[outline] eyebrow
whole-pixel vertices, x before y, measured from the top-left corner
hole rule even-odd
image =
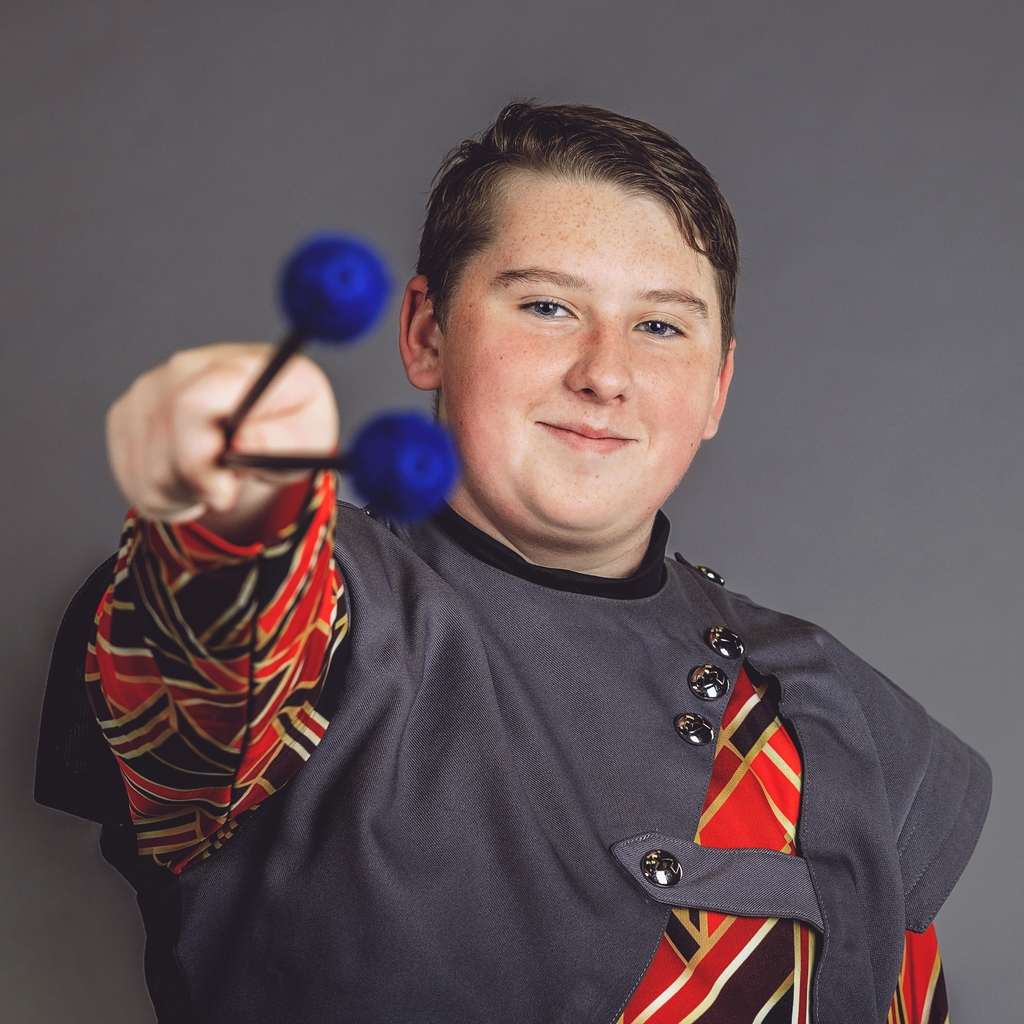
[[[641,300],[658,304],[674,303],[689,307],[694,314],[703,320],[707,320],[709,316],[709,307],[706,301],[690,293],[676,290],[653,290],[643,292],[638,296]]]
[[[539,267],[504,270],[495,276],[493,284],[497,286],[507,286],[514,283],[529,282],[549,283],[561,288],[576,290],[590,293],[594,291],[593,286],[583,278],[565,272]],[[645,302],[677,304],[687,307],[697,316],[706,321],[709,317],[709,307],[706,301],[688,292],[671,289],[648,290],[638,294],[637,298]]]
[[[588,292],[593,292],[592,286],[584,279],[572,274],[538,267],[506,270],[496,275],[493,284],[506,286],[510,284],[522,282],[541,282],[554,284],[558,287]]]

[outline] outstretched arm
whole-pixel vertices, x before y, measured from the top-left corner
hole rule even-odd
[[[221,346],[182,353],[138,380],[112,408],[107,426],[114,475],[134,507],[126,521],[114,581],[103,596],[87,658],[86,682],[92,707],[121,769],[141,851],[176,871],[221,843],[241,815],[281,787],[307,759],[327,724],[317,708],[330,660],[347,629],[341,577],[332,557],[335,482],[328,473],[309,479],[245,475],[220,467],[217,460],[223,446],[222,422],[266,357],[263,346]],[[313,363],[298,358],[269,390],[234,438],[237,450],[330,450],[336,440],[337,420],[329,385]]]

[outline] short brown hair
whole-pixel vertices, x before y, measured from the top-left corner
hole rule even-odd
[[[599,108],[577,104],[541,105],[531,102],[510,102],[479,137],[466,140],[448,154],[434,179],[421,239],[416,272],[425,276],[437,319],[443,330],[446,311],[468,262],[490,244],[494,232],[497,201],[510,172],[524,171],[577,180],[611,183],[630,193],[657,199],[673,214],[686,241],[708,259],[714,269],[721,314],[723,360],[732,337],[738,263],[738,239],[734,218],[714,179],[704,167],[670,135],[642,121]]]

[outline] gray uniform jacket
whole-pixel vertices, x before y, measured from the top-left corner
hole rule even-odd
[[[328,730],[308,762],[285,789],[249,815],[223,849],[177,878],[132,865],[130,825],[103,808],[105,853],[135,882],[148,929],[147,975],[161,1021],[352,1021],[574,1024],[614,1022],[652,959],[672,905],[806,921],[823,935],[813,982],[814,1020],[825,1024],[884,1021],[900,967],[904,929],[925,930],[968,861],[987,810],[991,780],[985,763],[909,697],[817,627],[757,606],[683,564],[666,561],[663,585],[648,597],[619,600],[556,590],[483,563],[433,523],[392,529],[344,506],[339,510],[337,556],[346,580],[352,625],[344,662],[332,667]],[[781,715],[799,744],[804,768],[797,857],[763,850],[715,850],[693,843],[712,768],[714,743],[687,744],[673,725],[680,713],[700,714],[717,730],[728,699],[701,700],[686,683],[700,664],[715,664],[733,681],[740,666],[778,682]],[[47,722],[63,685],[51,672],[40,752],[39,799],[87,814],[90,788],[71,770],[48,774],[61,731]],[[640,864],[651,849],[673,856],[681,868],[678,883],[665,887],[645,877]],[[744,651],[709,646],[713,626],[736,633]],[[71,626],[55,652],[55,671],[73,644]]]

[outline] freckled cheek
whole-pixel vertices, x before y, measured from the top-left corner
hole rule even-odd
[[[513,342],[481,352],[473,362],[465,367],[466,379],[464,383],[467,391],[475,392],[479,400],[487,404],[489,412],[498,414],[526,410],[533,402],[548,375],[544,367],[538,363],[527,348]]]
[[[705,403],[702,396],[691,391],[678,390],[667,392],[648,405],[644,418],[651,446],[658,452],[671,473],[685,468],[701,441],[706,417]]]
[[[455,433],[461,448],[469,448],[478,453],[483,449],[496,450],[501,447],[508,427],[509,398],[508,390],[493,362],[473,361],[454,369],[445,382],[445,412],[450,427]]]

